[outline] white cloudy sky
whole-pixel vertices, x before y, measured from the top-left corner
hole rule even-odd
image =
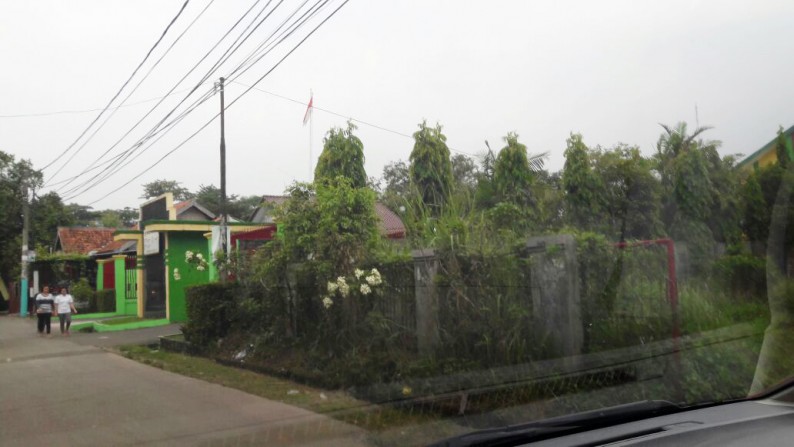
[[[451,149],[470,154],[481,153],[486,139],[496,148],[507,131],[516,131],[531,152],[550,151],[549,167],[560,169],[566,136],[580,131],[589,145],[637,144],[651,154],[661,129],[657,123],[694,122],[697,103],[700,124],[716,127],[707,136],[723,141],[723,153],[750,153],[771,139],[779,125],[794,125],[792,75],[794,1],[516,1],[352,0],[256,87],[304,102],[314,90],[316,105],[341,115],[315,111],[313,127],[314,157],[319,154],[324,132],[351,117],[408,135],[423,118],[443,124]],[[69,147],[100,112],[11,117],[21,115],[100,109],[105,106],[153,45],[185,0],[31,0],[0,3],[0,149],[44,167]],[[219,181],[217,120],[153,168],[149,167],[218,113],[219,97],[210,98],[154,144],[130,153],[130,149],[183,98],[267,2],[215,0],[126,102],[84,146],[85,137],[44,173],[47,180],[70,201],[107,209],[138,205],[142,183],[160,178],[175,179],[190,189]],[[309,179],[309,127],[301,125],[305,106],[254,89],[227,110],[228,190],[239,195],[280,193],[290,182]],[[369,175],[379,177],[386,162],[408,158],[413,142],[407,137],[359,123]],[[227,104],[258,79],[342,1],[331,0],[319,15],[227,87]],[[204,93],[218,77],[227,75],[303,1],[286,0],[197,92]],[[119,104],[188,24],[209,4],[209,0],[191,0],[183,13],[115,104]],[[141,155],[116,173],[73,198],[68,189],[96,179],[102,169],[90,170],[68,185],[55,183],[82,173],[106,151],[103,162],[124,152]],[[182,84],[176,84],[255,2],[254,10]],[[178,94],[168,96],[136,129],[132,127],[157,103],[173,86]]]

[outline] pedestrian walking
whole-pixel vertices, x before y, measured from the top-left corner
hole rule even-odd
[[[50,292],[49,286],[44,286],[42,292],[36,296],[35,301],[36,314],[38,318],[38,333],[40,337],[44,335],[45,328],[47,336],[49,337],[51,332],[51,318],[54,311],[54,297]]]
[[[55,304],[59,319],[60,329],[62,336],[70,336],[71,317],[72,313],[78,313],[74,305],[74,299],[68,292],[67,287],[62,287],[59,294],[55,298]]]

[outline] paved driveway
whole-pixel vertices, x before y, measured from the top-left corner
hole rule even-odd
[[[355,427],[302,409],[144,365],[92,346],[91,340],[108,344],[125,342],[122,336],[87,334],[76,334],[72,337],[39,338],[35,335],[35,321],[12,316],[0,317],[0,446],[77,445],[363,445],[363,433]],[[149,330],[138,338],[152,337]]]

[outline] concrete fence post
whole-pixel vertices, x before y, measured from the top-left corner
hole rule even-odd
[[[555,356],[574,358],[582,353],[584,336],[576,246],[575,240],[572,235],[554,235],[548,236],[533,237],[528,240],[526,247],[531,260],[531,271],[533,312],[536,336],[547,343]]]
[[[416,331],[418,351],[422,355],[431,355],[438,346],[440,341],[439,328],[439,304],[438,289],[435,282],[435,278],[438,271],[438,260],[433,250],[413,250],[415,286]]]

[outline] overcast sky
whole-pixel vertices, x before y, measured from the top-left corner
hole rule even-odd
[[[228,191],[240,195],[280,194],[291,181],[310,179],[310,140],[315,158],[321,153],[323,135],[331,126],[343,126],[348,116],[380,127],[357,123],[365,149],[367,175],[379,177],[386,162],[409,158],[416,126],[423,118],[442,125],[453,153],[480,154],[487,139],[493,148],[502,148],[502,136],[514,130],[531,153],[549,151],[548,165],[553,171],[562,168],[565,140],[571,131],[582,133],[587,145],[633,144],[652,154],[661,129],[658,123],[695,122],[697,105],[699,124],[715,127],[705,136],[723,141],[722,154],[751,153],[773,138],[778,126],[793,126],[794,1],[432,1],[352,0],[257,85],[258,89],[306,103],[312,91],[315,105],[340,115],[315,110],[311,128],[302,124],[305,105],[253,89],[226,111]],[[0,148],[41,168],[63,153],[94,120],[135,69],[181,7],[185,0],[35,0],[0,2],[0,86]],[[188,25],[209,6],[122,106],[84,146],[96,125],[44,173],[50,186],[71,201],[103,209],[139,205],[143,182],[170,178],[195,191],[201,184],[219,184],[219,124],[218,119],[154,167],[149,167],[218,114],[220,97],[213,95],[151,145],[134,146],[186,96],[268,2],[192,0],[114,104],[119,105]],[[286,0],[170,118],[175,117],[247,58],[303,1]],[[331,0],[317,15],[225,88],[227,105],[266,73],[342,1]],[[136,158],[117,172],[75,197],[68,190],[92,180],[124,152]],[[255,3],[254,9],[181,85],[177,83]],[[103,164],[65,185],[56,183],[80,174],[98,160]],[[173,88],[174,92],[134,129],[134,125]],[[92,112],[15,117],[8,116],[87,110]],[[102,124],[114,110],[108,110],[96,124]],[[273,1],[261,18],[279,1]]]

